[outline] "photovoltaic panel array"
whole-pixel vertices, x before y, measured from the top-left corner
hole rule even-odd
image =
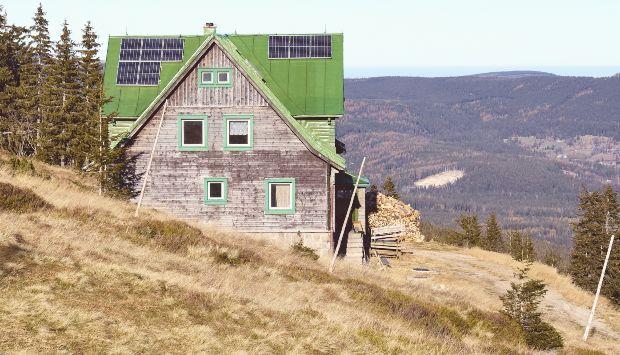
[[[119,65],[117,76],[117,84],[122,85],[156,85],[159,83],[161,62],[182,61],[184,40],[180,38],[123,38],[121,41],[121,47]]]
[[[269,35],[269,51],[268,55],[270,59],[293,58],[331,58],[331,35]]]

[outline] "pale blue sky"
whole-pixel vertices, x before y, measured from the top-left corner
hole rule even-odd
[[[85,22],[91,20],[104,45],[108,35],[125,34],[199,34],[205,21],[215,22],[220,33],[279,33],[343,32],[345,36],[345,69],[348,76],[391,75],[454,75],[493,70],[525,69],[546,70],[568,75],[608,75],[620,71],[620,1],[614,0],[495,0],[369,1],[365,0],[351,1],[321,0],[299,1],[266,0],[206,1],[184,0],[109,0],[105,1],[41,0],[50,22],[50,29],[54,38],[58,35],[62,21],[67,18],[76,37]],[[39,0],[4,0],[3,4],[11,22],[29,26]]]

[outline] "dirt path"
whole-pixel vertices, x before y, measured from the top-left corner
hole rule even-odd
[[[490,310],[497,310],[502,306],[498,297],[509,288],[515,269],[457,251],[431,250],[414,248],[412,254],[405,255],[400,261],[395,262],[392,274],[396,277],[418,285],[420,289],[429,288],[435,292],[433,298],[441,298],[442,293],[456,296],[460,299],[466,300],[480,308]],[[558,291],[548,285],[548,291],[541,305],[545,318],[563,333],[567,343],[579,345],[584,326],[589,315],[589,308],[568,300]],[[620,330],[618,326],[618,312],[614,314],[605,314],[607,318],[617,321],[612,325],[605,321],[599,319],[594,322],[594,330],[589,344],[595,343],[600,344],[600,349],[612,353],[620,349]]]

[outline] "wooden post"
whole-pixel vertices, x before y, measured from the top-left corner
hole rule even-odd
[[[340,233],[336,248],[335,248],[333,257],[329,268],[329,272],[332,273],[334,269],[335,263],[342,241],[343,236],[352,207],[356,194],[356,193],[363,169],[365,162],[366,157],[364,157],[360,167],[359,171],[351,198]]]
[[[594,315],[602,285],[606,269],[611,252],[614,240],[615,235],[611,235],[606,257],[601,273],[596,293],[591,311],[589,317],[584,333],[583,337],[583,341],[587,341],[589,334]]]
[[[145,174],[137,206],[134,215],[136,218],[138,215],[138,213],[141,206],[150,170],[156,147],[162,126],[163,124],[164,118],[168,104],[167,99],[163,109],[158,128],[153,145],[151,151]]]

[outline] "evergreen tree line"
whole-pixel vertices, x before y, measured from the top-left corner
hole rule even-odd
[[[610,238],[613,234],[620,239],[620,205],[617,194],[609,185],[600,190],[589,191],[583,188],[579,197],[579,218],[573,225],[573,247],[570,259],[569,271],[574,282],[581,287],[594,293],[597,287],[609,244]],[[616,304],[620,305],[620,248],[617,238],[612,249],[601,292]]]
[[[87,173],[95,173],[99,176],[101,189],[113,191],[122,190],[124,185],[120,178],[123,172],[122,151],[110,149],[110,137],[108,133],[108,124],[114,117],[101,115],[101,108],[105,101],[102,83],[102,66],[98,56],[100,46],[97,42],[98,36],[88,21],[83,28],[80,44],[73,42],[67,21],[63,22],[60,38],[56,41],[51,40],[44,9],[39,5],[33,17],[33,25],[29,27],[9,25],[6,12],[0,6],[0,148],[22,157],[33,157],[48,163],[77,169]]]

